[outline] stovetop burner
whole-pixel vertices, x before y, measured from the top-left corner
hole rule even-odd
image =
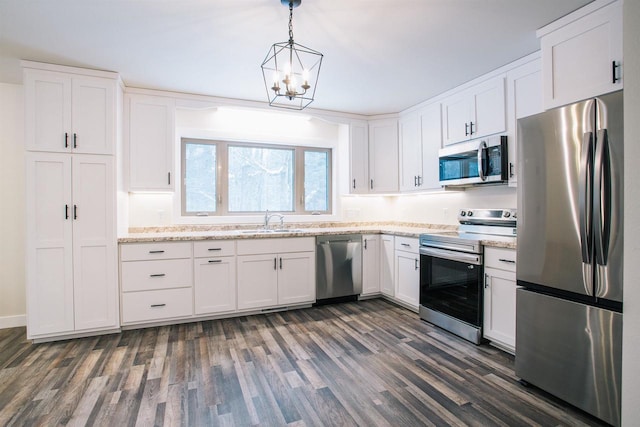
[[[420,245],[430,247],[478,254],[482,254],[482,240],[502,240],[509,241],[516,236],[516,224],[517,214],[515,209],[461,209],[458,215],[458,220],[460,224],[458,231],[433,234],[424,234],[420,236]]]

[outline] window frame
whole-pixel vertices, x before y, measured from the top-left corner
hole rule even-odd
[[[258,216],[263,215],[265,211],[237,211],[229,212],[228,198],[229,186],[228,178],[229,170],[229,147],[243,147],[286,150],[293,150],[293,207],[294,211],[281,211],[289,215],[333,215],[333,202],[335,190],[333,186],[333,148],[302,145],[279,144],[256,142],[232,141],[204,138],[180,137],[180,162],[181,168],[180,185],[181,193],[180,208],[181,216],[186,218],[209,217]],[[217,199],[215,212],[186,212],[186,200],[187,194],[185,181],[186,173],[186,146],[190,143],[195,144],[216,146],[216,193]],[[305,170],[305,152],[319,152],[326,153],[328,162],[327,171],[327,210],[319,211],[315,210],[311,211],[305,210],[305,190],[304,186]]]

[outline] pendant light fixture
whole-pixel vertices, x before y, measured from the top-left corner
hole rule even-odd
[[[301,0],[281,0],[281,4],[289,7],[289,41],[273,44],[261,66],[270,106],[299,110],[301,110],[308,106],[314,99],[317,82],[323,55],[319,52],[298,44],[294,42],[292,19],[293,9],[301,4]]]

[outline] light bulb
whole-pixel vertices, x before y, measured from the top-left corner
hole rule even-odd
[[[309,76],[309,71],[307,69],[303,69],[303,73],[302,74],[304,83],[307,84],[308,84]]]

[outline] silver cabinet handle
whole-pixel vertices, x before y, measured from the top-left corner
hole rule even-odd
[[[166,252],[163,250],[152,250],[154,251],[149,251],[149,254],[158,254]]]
[[[504,259],[500,258],[499,261],[507,263],[515,264],[517,262],[514,260]]]
[[[412,246],[411,245],[407,243],[401,243],[401,246],[408,247]]]
[[[151,274],[150,277],[164,277],[167,275],[163,273],[158,273],[160,274]]]
[[[488,288],[489,286],[489,275],[487,274],[485,274],[485,286],[483,287]]]
[[[150,307],[153,308],[165,307],[166,305],[166,303],[161,303],[163,304],[151,304]]]
[[[367,239],[364,239],[364,248],[366,251],[367,247]]]
[[[374,187],[373,186],[373,179],[371,179],[370,182],[370,187],[372,191]]]
[[[208,251],[220,251],[223,249],[221,248],[209,248]]]
[[[208,260],[208,263],[220,263],[223,261],[220,259],[216,259],[218,260]]]
[[[416,259],[414,259],[415,263],[415,270],[418,270],[419,268],[419,261],[416,257]]]

